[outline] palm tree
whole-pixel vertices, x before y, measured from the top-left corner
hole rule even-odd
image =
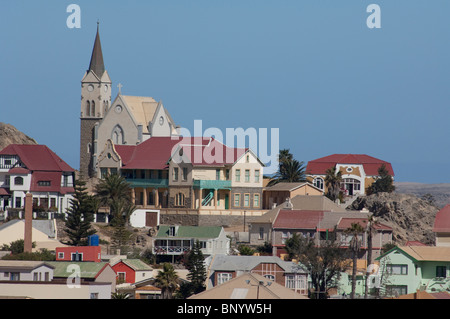
[[[301,162],[293,158],[293,155],[289,151],[289,149],[280,150],[279,157],[278,162],[279,160],[279,169],[270,181],[269,180],[268,186],[272,186],[278,183],[283,182],[302,182],[306,180],[305,169],[303,161]]]
[[[338,199],[340,190],[340,186],[342,181],[342,172],[340,171],[336,171],[336,167],[331,167],[333,168],[330,168],[326,171],[325,184],[327,188],[327,193],[326,195],[330,200],[335,201]]]
[[[364,294],[365,299],[367,299],[368,293],[368,282],[370,273],[370,269],[369,267],[372,263],[372,252],[373,248],[372,241],[374,230],[374,226],[378,224],[379,224],[375,216],[371,215],[370,215],[368,219],[367,228],[366,226],[367,238],[367,260],[366,275],[365,296]]]
[[[352,267],[353,265],[352,274],[352,284],[351,299],[354,299],[355,295],[356,285],[357,263],[357,256],[361,246],[361,241],[358,236],[365,231],[363,227],[358,223],[352,223],[350,227],[345,230],[344,233],[352,237],[349,244],[349,248],[352,253]]]
[[[128,218],[134,209],[134,206],[131,199],[131,188],[124,178],[116,174],[108,175],[96,185],[96,193],[101,205],[109,207],[111,216],[112,216],[114,223],[120,222],[121,218],[125,218],[125,223],[128,223]]]
[[[179,282],[179,278],[176,272],[173,267],[170,263],[163,263],[163,270],[158,272],[155,282],[155,286],[161,289],[161,299],[172,299],[174,291],[177,289]]]

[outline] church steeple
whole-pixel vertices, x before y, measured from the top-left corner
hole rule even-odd
[[[99,79],[102,77],[105,70],[101,45],[99,31],[99,22],[97,22],[97,32],[94,44],[94,46],[88,71],[88,72],[92,70]]]

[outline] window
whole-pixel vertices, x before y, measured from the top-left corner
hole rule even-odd
[[[257,238],[261,240],[264,239],[264,227],[259,227],[259,238]]]
[[[260,195],[258,194],[254,194],[254,198],[253,207],[255,207],[255,208],[260,206]]]
[[[20,273],[18,272],[10,272],[10,280],[13,281],[19,281],[20,279]]]
[[[176,193],[175,200],[175,206],[184,206],[185,204],[185,195],[182,193],[178,193],[177,195]]]
[[[174,167],[173,172],[173,181],[178,181],[178,170],[180,170],[176,167]]]
[[[322,190],[324,189],[324,182],[323,178],[319,177],[318,177],[314,179],[313,184],[313,185]]]
[[[49,272],[45,272],[44,276],[45,276],[44,280],[46,281],[50,281],[50,276]]]
[[[250,194],[244,194],[244,207],[250,207]]]
[[[245,170],[245,182],[250,182],[250,170]]]
[[[183,167],[182,172],[182,179],[183,181],[187,181],[188,170],[187,167]]]
[[[58,259],[64,259],[64,252],[58,252]]]
[[[402,265],[388,264],[386,267],[387,273],[393,275],[407,275],[408,273],[408,266],[406,265]]]
[[[23,177],[17,176],[19,177],[15,177],[14,180],[14,184],[17,185],[23,185],[24,179],[23,181]]]
[[[234,206],[236,207],[240,207],[240,194],[234,194]]]
[[[260,170],[255,170],[255,183],[259,183],[260,181]]]
[[[263,276],[265,277],[265,278],[271,281],[274,281],[275,280],[275,276],[273,275],[268,274]]]
[[[16,197],[15,200],[15,208],[21,208],[22,206],[22,199],[20,197]]]
[[[249,163],[249,155],[247,155],[246,158],[246,163]]]
[[[51,181],[38,181],[38,186],[48,187],[51,186]]]
[[[217,276],[217,285],[219,285],[228,281],[232,279],[232,273],[218,273]]]
[[[230,170],[228,169],[226,169],[226,176],[225,174],[226,180],[230,180]]]
[[[74,261],[83,261],[83,255],[82,253],[74,252],[76,253],[72,253],[71,256],[71,260]]]
[[[86,116],[90,116],[90,101],[87,101],[86,104]]]
[[[216,169],[216,180],[220,180],[220,169]]]
[[[285,244],[285,241],[289,238],[291,237],[290,232],[286,231],[283,231],[281,236],[282,238],[282,244]]]
[[[446,266],[436,266],[436,277],[446,278]]]
[[[169,229],[169,236],[173,237],[174,236],[175,236],[176,231],[176,227],[174,226],[170,226]]]
[[[99,299],[99,293],[90,293],[90,299]]]
[[[240,169],[236,169],[235,174],[236,174],[235,178],[236,176],[236,182],[240,182]]]
[[[33,281],[38,281],[38,273],[36,272],[34,273],[33,274]]]
[[[407,294],[407,286],[403,285],[387,285],[386,288],[386,292],[388,296],[398,296]]]
[[[306,276],[300,275],[286,275],[286,282],[285,284],[287,288],[294,289],[306,289]]]

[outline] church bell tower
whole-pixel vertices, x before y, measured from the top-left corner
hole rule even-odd
[[[84,76],[81,82],[81,98],[80,129],[80,172],[81,178],[87,179],[96,176],[95,167],[97,149],[96,140],[96,126],[103,118],[111,104],[111,80],[105,68],[103,58],[99,32],[99,24],[97,24],[97,31],[89,67]]]

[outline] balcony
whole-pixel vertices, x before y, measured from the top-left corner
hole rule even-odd
[[[168,179],[126,179],[126,180],[130,185],[133,188],[167,188],[169,183],[168,184]]]
[[[193,186],[194,188],[207,189],[227,189],[231,190],[231,180],[194,180],[193,182]]]

